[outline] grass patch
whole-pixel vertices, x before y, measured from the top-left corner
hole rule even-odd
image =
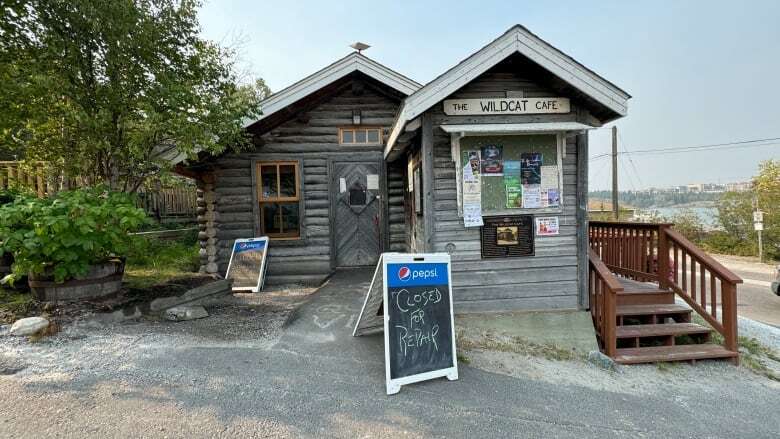
[[[457,354],[457,358],[458,362],[459,362],[466,365],[470,364],[471,361],[470,360],[464,353],[458,352]]]
[[[486,332],[476,337],[466,336],[464,331],[460,330],[457,335],[458,345],[465,350],[482,350],[522,354],[537,357],[542,357],[549,360],[564,361],[570,361],[583,358],[572,350],[562,348],[552,344],[541,344],[529,341],[528,339],[518,336],[499,336],[491,332]]]
[[[135,236],[131,251],[127,257],[127,262],[125,272],[125,281],[128,287],[142,289],[151,287],[155,285],[169,281],[178,277],[187,277],[198,271],[200,263],[198,254],[199,248],[196,237],[196,232],[178,240],[163,240],[152,237]]]
[[[670,373],[680,368],[680,364],[675,362],[657,362],[656,364],[655,362],[656,367],[659,372],[668,373]]]
[[[9,324],[20,318],[27,317],[35,314],[38,310],[39,304],[29,292],[23,292],[0,287],[0,323],[5,324]]]
[[[742,336],[738,336],[738,343],[740,354],[740,364],[753,372],[775,381],[780,381],[780,376],[771,368],[767,364],[767,360],[771,360],[780,364],[780,353],[765,345],[755,338]],[[710,341],[711,343],[723,345],[725,338],[718,332],[713,330]],[[694,323],[711,328],[711,325],[699,315],[694,313],[693,318]]]

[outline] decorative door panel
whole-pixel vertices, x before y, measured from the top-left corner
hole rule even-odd
[[[332,185],[334,217],[334,248],[336,264],[339,267],[371,266],[376,264],[382,249],[381,209],[382,203],[379,184],[380,164],[375,162],[336,162],[333,166]]]

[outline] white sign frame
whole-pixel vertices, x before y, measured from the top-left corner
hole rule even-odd
[[[233,287],[231,291],[249,291],[256,293],[260,291],[264,288],[265,276],[267,268],[267,262],[270,240],[267,236],[253,238],[237,239],[234,242],[231,251],[231,255],[226,273],[224,278],[229,279],[229,277],[235,253],[236,244],[244,242],[257,242],[264,241],[265,245],[262,259],[260,269],[258,272],[258,278],[256,286],[252,287]]]
[[[418,382],[444,377],[451,381],[458,380],[458,371],[455,326],[452,293],[451,258],[449,254],[443,253],[413,254],[391,253],[383,253],[377,266],[376,271],[353,332],[353,336],[360,335],[359,330],[364,328],[362,324],[367,304],[370,303],[370,298],[380,267],[382,271],[383,316],[386,386],[386,395],[392,395],[400,392],[401,386]],[[388,281],[387,264],[412,264],[416,263],[445,263],[447,267],[448,293],[450,308],[450,328],[451,332],[453,365],[451,367],[403,377],[395,379],[391,378],[390,363],[390,355],[388,295]],[[370,325],[364,329],[371,329]],[[373,312],[369,310],[369,316]]]
[[[446,115],[454,116],[463,115],[500,115],[545,114],[565,114],[571,112],[570,99],[562,97],[544,97],[540,98],[524,97],[516,98],[484,98],[448,99],[443,101],[443,110]],[[483,105],[487,105],[490,109],[483,109]]]

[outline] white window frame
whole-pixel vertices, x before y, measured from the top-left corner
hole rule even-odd
[[[562,214],[564,210],[563,162],[566,151],[566,131],[541,131],[539,132],[497,133],[487,133],[471,132],[467,133],[459,132],[451,132],[451,152],[456,171],[457,205],[458,217],[463,217],[462,180],[462,170],[460,141],[462,137],[471,136],[518,136],[541,135],[556,135],[557,153],[558,179],[560,202],[558,207],[505,209],[494,211],[483,211],[483,216],[493,216],[529,214]]]

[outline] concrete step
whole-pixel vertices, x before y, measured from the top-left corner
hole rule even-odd
[[[729,359],[738,357],[738,352],[730,351],[719,345],[711,344],[695,344],[691,345],[663,346],[617,349],[614,360],[618,363],[623,364],[630,364],[679,361],[686,361],[708,359]]]

